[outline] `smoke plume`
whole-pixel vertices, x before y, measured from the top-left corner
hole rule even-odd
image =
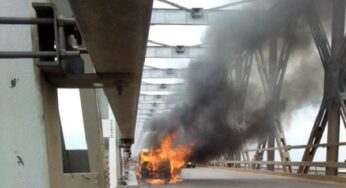
[[[299,0],[286,0],[284,1],[272,1],[269,10],[256,16],[249,14],[233,15],[229,18],[225,17],[220,18],[220,23],[217,23],[207,32],[205,42],[213,45],[209,52],[191,64],[185,80],[186,87],[178,96],[183,96],[176,107],[170,113],[156,117],[145,124],[143,128],[144,131],[136,144],[142,148],[157,147],[164,136],[172,132],[176,133],[175,144],[180,145],[194,144],[191,159],[197,162],[204,162],[226,153],[232,153],[240,151],[247,142],[259,142],[276,133],[275,125],[281,112],[287,111],[287,105],[293,108],[306,99],[317,93],[318,88],[312,79],[302,81],[298,80],[306,73],[303,69],[293,76],[289,75],[285,78],[283,99],[287,97],[291,101],[287,104],[282,100],[274,101],[266,99],[259,77],[254,71],[255,67],[251,69],[251,78],[247,87],[245,88],[243,79],[236,78],[240,71],[236,67],[245,62],[243,58],[248,57],[262,47],[263,52],[269,51],[265,47],[273,36],[278,36],[280,41],[289,40],[292,45],[291,55],[294,62],[293,69],[299,70],[304,61],[316,61],[316,54],[301,58],[303,51],[312,49],[312,42],[306,26],[296,27],[305,24],[301,22],[301,14],[309,1]],[[310,84],[310,93],[303,95],[298,94],[289,89],[293,83],[299,82],[302,88]],[[296,31],[290,35],[286,35],[286,31]],[[299,30],[292,30],[293,25]]]

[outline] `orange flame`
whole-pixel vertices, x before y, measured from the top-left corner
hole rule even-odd
[[[171,134],[169,134],[162,140],[160,149],[156,149],[152,148],[145,152],[141,152],[140,155],[139,167],[137,172],[138,178],[142,178],[144,172],[141,172],[143,165],[145,165],[146,170],[151,173],[149,174],[155,178],[150,177],[145,181],[150,184],[163,184],[167,181],[166,177],[159,177],[162,172],[163,164],[169,164],[168,169],[169,167],[169,172],[170,176],[168,180],[169,183],[176,183],[181,180],[180,177],[181,169],[185,166],[187,158],[189,157],[192,151],[192,145],[188,146],[179,145],[174,147],[172,144],[176,137],[174,133]]]
[[[165,184],[165,181],[161,179],[149,179],[145,181],[150,184],[157,184],[155,185],[161,184]]]

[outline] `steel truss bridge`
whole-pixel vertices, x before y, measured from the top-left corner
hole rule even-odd
[[[188,69],[163,69],[143,66],[144,58],[197,58],[211,48],[213,44],[204,44],[192,46],[178,45],[174,46],[155,41],[147,40],[149,27],[155,25],[213,25],[220,17],[245,14],[255,16],[260,15],[270,17],[272,13],[282,11],[281,17],[275,19],[279,25],[291,19],[290,24],[284,26],[280,32],[272,33],[260,47],[252,49],[246,49],[244,54],[232,67],[232,78],[241,84],[237,86],[245,92],[248,88],[252,67],[257,66],[267,104],[279,104],[283,84],[292,51],[292,42],[290,38],[296,30],[295,14],[286,10],[287,3],[307,5],[308,9],[302,16],[308,26],[324,70],[324,87],[323,98],[314,123],[311,127],[310,136],[307,145],[289,146],[278,114],[273,114],[276,119],[276,134],[267,138],[254,149],[245,148],[241,152],[223,155],[209,163],[215,166],[230,166],[238,168],[259,169],[266,168],[270,171],[274,171],[276,166],[280,166],[280,170],[288,173],[309,174],[310,167],[324,167],[326,175],[338,176],[338,169],[346,168],[346,164],[338,162],[339,147],[346,145],[339,137],[342,124],[346,127],[345,59],[346,49],[345,26],[345,0],[333,0],[332,23],[330,37],[326,32],[313,0],[300,1],[296,0],[280,2],[269,10],[228,9],[231,7],[252,1],[240,1],[208,9],[188,8],[166,0],[157,0],[175,7],[172,9],[152,9],[152,0],[136,1],[127,4],[125,0],[105,2],[70,0],[71,9],[52,3],[33,3],[36,17],[16,17],[4,16],[0,17],[0,25],[35,25],[38,43],[34,51],[12,51],[0,50],[0,59],[34,59],[36,65],[42,73],[43,93],[46,124],[52,124],[46,128],[50,177],[54,177],[49,184],[55,187],[74,184],[70,176],[61,175],[62,169],[72,172],[63,160],[68,154],[61,141],[61,125],[57,122],[58,116],[56,88],[80,88],[82,105],[87,141],[90,173],[84,174],[75,173],[77,177],[85,177],[96,180],[99,187],[106,187],[109,176],[105,170],[102,132],[99,114],[103,107],[99,105],[99,99],[108,101],[117,121],[113,128],[117,130],[117,148],[126,153],[133,142],[135,126],[143,126],[145,122],[155,115],[168,112],[175,107],[174,98],[180,97],[175,93],[184,87],[184,83],[152,83],[141,81],[141,79],[184,78]],[[313,162],[317,149],[322,147],[327,147],[326,162]],[[289,152],[295,149],[305,149],[302,161],[291,161]],[[239,101],[239,108],[244,108],[246,97]],[[281,161],[275,161],[275,151],[279,151]],[[322,134],[327,134],[327,143],[321,143]],[[125,14],[123,8],[132,7],[130,12]],[[107,7],[113,7],[116,11],[106,12]],[[142,19],[136,20],[131,17],[138,17],[138,11]],[[249,156],[249,152],[255,152],[254,157]],[[262,158],[267,151],[267,160]],[[108,23],[119,23],[118,27]],[[98,90],[104,88],[104,94]],[[131,32],[138,35],[129,36]],[[262,23],[269,26],[273,23]],[[121,40],[113,36],[123,37]],[[121,177],[126,176],[121,171]],[[270,51],[263,51],[266,47]],[[120,165],[125,165],[123,160]],[[297,167],[296,171],[291,167]],[[279,42],[280,37],[283,41]]]

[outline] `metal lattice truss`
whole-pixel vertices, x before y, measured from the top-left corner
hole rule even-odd
[[[173,92],[183,88],[183,84],[182,83],[166,84],[162,83],[158,84],[145,83],[144,81],[141,86],[141,90],[142,92],[157,91],[166,91]]]
[[[235,2],[229,3],[211,8],[206,9],[200,8],[188,8],[172,2],[167,0],[157,0],[161,2],[167,4],[177,9],[168,9],[154,10],[152,14],[151,24],[156,25],[160,24],[161,25],[209,25],[217,22],[220,15],[221,16],[226,16],[225,14],[229,14],[227,16],[231,16],[230,14],[237,14],[240,12],[248,14],[248,13],[241,11],[243,10],[237,11],[228,11],[223,9],[225,9],[239,5],[256,1],[254,0],[242,0]]]
[[[248,151],[244,145],[244,152],[228,156],[235,166],[242,164],[258,169],[265,163],[269,170],[274,170],[274,165],[281,164],[285,172],[292,172],[291,164],[300,164],[298,173],[308,173],[309,168],[313,163],[313,159],[322,137],[324,131],[328,124],[327,156],[327,164],[316,164],[325,167],[328,175],[336,175],[338,166],[338,156],[340,116],[346,125],[345,85],[342,79],[346,50],[346,40],[344,36],[345,14],[345,0],[334,0],[331,45],[329,42],[316,9],[314,1],[306,1],[309,5],[309,11],[304,13],[314,41],[320,55],[325,72],[325,88],[323,101],[315,122],[303,157],[302,162],[295,163],[290,161],[289,148],[286,142],[280,119],[280,113],[274,114],[276,135],[269,137],[262,142],[258,144],[254,158],[256,162],[250,162]],[[280,104],[280,94],[292,46],[291,36],[295,31],[296,23],[294,18],[282,31],[274,33],[269,38],[265,46],[246,52],[232,68],[236,74],[231,76],[240,83],[239,87],[246,91],[253,64],[256,63],[262,84],[266,101],[273,109],[278,107],[272,104]],[[178,9],[166,9],[154,10],[152,16],[152,25],[211,25],[220,16],[229,16],[242,14],[253,15],[263,14],[264,10],[220,10],[227,7],[241,3],[246,3],[251,1],[241,1],[209,9],[187,8],[166,0],[158,0]],[[155,115],[169,112],[176,104],[177,95],[173,92],[181,89],[184,84],[155,84],[143,83],[142,86],[137,118],[138,126],[140,126]],[[147,58],[196,58],[205,53],[212,45],[202,45],[188,46],[180,45],[174,46],[150,40],[148,42],[156,46],[147,46]],[[143,78],[183,78],[185,70],[153,69],[144,70]],[[275,163],[274,148],[280,151],[281,162]],[[244,108],[245,97],[238,102],[239,108]],[[148,92],[161,92],[163,91],[170,92],[163,94],[148,94]],[[264,153],[267,152],[267,159],[268,163],[262,162]],[[264,55],[263,47],[269,48],[268,54]],[[242,119],[243,114],[235,114],[238,119]],[[240,162],[241,155],[246,163]],[[288,17],[289,15],[283,11],[283,15]],[[283,41],[278,42],[279,37],[283,38]]]
[[[346,143],[340,143],[340,119],[346,124],[346,92],[345,75],[346,49],[345,26],[345,0],[332,0],[332,21],[331,36],[327,35],[316,7],[316,1],[310,0],[296,0],[278,1],[277,5],[268,10],[232,10],[228,7],[251,2],[256,0],[243,0],[208,9],[196,8],[187,8],[167,0],[157,0],[170,5],[178,9],[153,9],[150,25],[209,25],[216,24],[220,17],[240,16],[245,14],[249,16],[265,16],[270,17],[272,12],[280,12],[280,16],[273,19],[262,19],[272,21],[282,29],[274,28],[270,36],[266,36],[267,43],[253,49],[245,49],[241,56],[231,67],[230,73],[233,80],[237,83],[236,87],[246,93],[248,86],[252,66],[256,63],[266,101],[271,111],[278,112],[273,114],[276,134],[267,138],[258,144],[254,158],[254,161],[250,161],[248,150],[244,145],[244,152],[227,156],[227,163],[232,163],[236,166],[244,165],[257,169],[265,164],[269,170],[274,170],[274,165],[281,165],[284,171],[292,172],[291,166],[299,166],[298,173],[308,173],[310,166],[326,167],[326,175],[337,175],[339,167],[346,168],[346,164],[338,162],[339,146],[346,145]],[[301,5],[307,8],[301,12],[309,28],[320,57],[325,73],[323,98],[309,138],[308,145],[296,147],[287,146],[280,119],[279,108],[276,104],[280,104],[280,94],[292,46],[291,36],[295,31],[296,26],[295,11],[291,12],[286,8],[290,5]],[[67,19],[63,17],[57,17],[52,8],[45,5],[39,9],[48,9],[53,11],[53,17],[42,17],[32,18],[18,17],[14,18],[8,17],[0,17],[0,24],[22,24],[45,25],[50,27],[53,40],[49,40],[49,46],[55,45],[55,49],[41,49],[37,52],[15,51],[0,51],[0,58],[40,58],[39,65],[41,69],[48,72],[53,70],[59,73],[66,71],[81,71],[77,67],[66,69],[59,63],[89,52],[79,46],[64,46],[65,42],[61,36],[74,36],[77,44],[82,42],[80,34],[74,32],[77,27],[74,19]],[[147,82],[142,80],[137,116],[137,126],[141,126],[148,120],[157,115],[168,113],[176,106],[180,104],[183,96],[176,91],[182,90],[185,82]],[[46,78],[56,87],[67,88],[75,87],[80,88],[87,88],[114,87],[115,82],[117,86],[115,91],[111,90],[113,95],[122,96],[123,83],[129,80],[129,74],[96,74],[88,73],[81,76],[56,77],[60,74],[53,74]],[[146,58],[185,58],[194,59],[207,52],[213,44],[188,46],[182,45],[171,45],[149,40],[148,42],[155,45],[147,48]],[[145,67],[143,74],[143,79],[183,79],[187,69],[162,69],[150,67]],[[289,149],[305,148],[305,151],[301,162],[290,162]],[[326,162],[312,162],[319,147],[327,147]],[[245,116],[241,112],[245,105],[245,96],[235,103],[237,103],[240,112],[232,114],[238,122],[243,120]],[[274,162],[274,150],[279,150],[281,162]],[[327,128],[327,143],[321,145],[321,139]],[[267,161],[263,161],[264,152],[267,152]],[[263,23],[270,27],[272,23]],[[96,108],[84,108],[92,111]],[[47,36],[47,31],[41,33]],[[284,40],[278,42],[279,37]],[[244,161],[240,160],[242,155]],[[262,50],[268,48],[269,51]]]
[[[254,0],[246,0],[234,2],[219,6],[207,9],[197,8],[192,8],[190,9],[166,0],[157,0],[173,7],[177,9],[154,9],[152,13],[151,25],[209,25],[217,23],[220,17],[226,16],[228,17],[232,16],[247,15],[251,14],[255,16],[263,13],[263,10],[229,10],[226,8],[250,2]],[[142,82],[137,117],[137,126],[141,126],[147,120],[156,115],[169,112],[177,103],[178,96],[175,95],[174,91],[177,91],[184,87],[182,83],[174,83],[170,84],[164,83],[148,83]],[[148,45],[146,55],[147,58],[186,58],[193,59],[199,57],[207,52],[211,45],[207,45],[203,44],[190,46],[180,45],[175,45],[177,46],[162,43],[157,41],[148,40]],[[186,71],[185,69],[163,69],[148,67],[144,69],[142,78],[159,79],[167,78],[171,79],[178,78],[183,78]],[[254,54],[248,54],[247,62],[242,70],[244,71],[241,76],[244,79],[243,84],[244,91],[249,80],[251,66]],[[244,98],[240,105],[243,106],[246,98]],[[242,155],[249,157],[247,153]],[[237,74],[237,79],[241,78]]]
[[[220,17],[245,14],[249,14],[258,15],[261,11],[255,10],[251,11],[239,10],[228,10],[230,7],[254,1],[252,0],[245,0],[229,3],[219,6],[207,9],[197,8],[188,8],[166,0],[157,0],[167,4],[177,9],[153,9],[151,20],[151,25],[210,25],[217,22]],[[137,126],[141,126],[144,122],[146,120],[153,116],[164,112],[168,112],[173,107],[172,104],[177,104],[175,99],[178,99],[174,92],[183,88],[183,84],[171,83],[147,83],[143,82],[141,86],[141,93],[139,101],[137,120]],[[193,59],[199,57],[207,51],[210,45],[192,45],[194,46],[176,45],[177,46],[161,43],[156,41],[148,40],[148,45],[146,55],[147,58],[186,58]],[[186,71],[185,69],[168,69],[148,68],[148,67],[144,70],[142,78],[159,79],[166,79],[183,78]],[[156,46],[149,45],[151,44]]]
[[[143,72],[142,78],[184,78],[184,75],[185,69],[159,69],[155,68],[153,69],[144,69]]]

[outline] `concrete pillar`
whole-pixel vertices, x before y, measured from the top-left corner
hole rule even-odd
[[[117,170],[118,166],[117,161],[118,160],[117,151],[116,146],[117,148],[116,137],[116,133],[115,128],[116,124],[115,120],[111,120],[113,119],[109,120],[110,125],[110,129],[109,146],[109,161],[110,187],[113,188],[117,186],[118,184],[118,179],[119,175],[117,174]]]
[[[63,158],[62,147],[63,149],[62,140],[62,133],[59,113],[58,104],[58,99],[57,88],[52,86],[42,77],[41,81],[42,83],[42,89],[44,108],[45,133],[47,146],[48,158],[49,173],[50,181],[50,188],[58,188],[63,187]]]
[[[122,160],[121,149],[119,145],[119,140],[117,140],[116,151],[116,156],[117,172],[117,182],[119,186],[121,182],[120,179],[122,176],[123,171],[122,170]]]
[[[119,142],[119,137],[117,123],[113,114],[111,110],[109,110],[111,109],[107,110],[109,114],[106,116],[110,118],[108,119],[104,119],[103,121],[103,125],[105,129],[109,129],[109,131],[107,131],[107,135],[105,135],[109,137],[109,171],[110,187],[113,188],[117,187],[120,183],[119,180],[121,176],[121,164],[120,166],[121,160]],[[109,105],[108,108],[110,108]]]
[[[121,183],[120,181],[119,181],[122,176],[121,156],[120,143],[119,139],[121,135],[120,134],[118,126],[112,111],[108,105],[109,111],[108,109],[108,114],[110,125],[111,133],[109,143],[109,149],[110,155],[109,160],[110,158],[109,164],[110,172],[111,188],[115,187]]]
[[[54,128],[60,122],[58,121],[48,124],[45,120],[44,102],[41,85],[47,86],[41,80],[40,72],[35,66],[32,59],[1,59],[0,62],[0,126],[0,169],[0,177],[1,187],[14,187],[18,188],[35,187],[52,187],[51,183],[48,159],[47,148],[46,127],[50,126]],[[31,51],[33,47],[32,30],[31,26],[26,26],[0,25],[0,51],[6,51],[23,50]],[[5,16],[32,17],[35,15],[31,5],[31,0],[0,0],[0,16]],[[56,104],[56,90],[51,90],[55,95],[50,98],[55,106]],[[58,117],[58,114],[50,114],[53,116]]]
[[[97,98],[97,93],[96,89],[80,89],[81,100],[85,131],[86,139],[88,147],[88,155],[89,161],[90,171],[99,173],[99,186],[104,188],[106,176],[105,175],[104,150],[102,129],[101,124],[101,120],[99,114],[99,108]]]

